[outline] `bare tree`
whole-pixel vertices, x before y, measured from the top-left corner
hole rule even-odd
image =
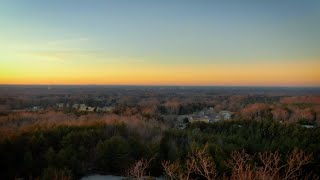
[[[301,150],[295,150],[288,156],[288,160],[286,165],[285,166],[286,168],[285,173],[283,179],[298,179],[302,172],[302,166],[303,166],[311,162],[312,158],[312,154],[307,154],[305,153]]]
[[[151,158],[149,159],[142,159],[133,164],[133,165],[128,171],[128,176],[131,177],[139,179],[149,179],[148,175],[147,177],[146,174],[146,170],[149,166],[150,162],[155,159],[156,155]]]
[[[312,158],[312,154],[307,154],[300,150],[295,150],[287,156],[285,162],[281,163],[283,159],[278,151],[274,152],[262,152],[254,155],[250,155],[241,150],[241,152],[237,151],[231,153],[231,158],[227,161],[227,165],[231,170],[231,177],[224,174],[217,178],[216,167],[213,159],[207,152],[207,144],[203,149],[196,149],[190,153],[184,165],[179,162],[172,163],[168,161],[163,161],[162,165],[168,178],[172,180],[187,180],[201,176],[210,180],[214,179],[233,180],[279,180],[286,179],[284,180],[311,179],[319,179],[319,177],[311,173],[309,174],[303,174],[303,166],[311,162]],[[258,159],[258,161],[254,161],[254,159]]]
[[[186,161],[185,166],[182,166],[179,162],[171,163],[167,161],[162,162],[162,165],[164,169],[167,176],[171,179],[186,180],[191,179],[191,174],[194,173],[204,177],[205,178],[211,180],[215,178],[216,176],[216,167],[213,159],[207,152],[207,145],[205,145],[205,147],[201,149],[196,149],[191,152],[192,153],[188,155],[188,159]]]
[[[235,179],[246,180],[250,180],[259,179],[264,180],[297,179],[301,179],[302,172],[303,166],[311,162],[312,158],[312,154],[307,154],[300,150],[295,150],[289,155],[288,155],[286,163],[280,166],[281,156],[278,152],[268,152],[258,153],[258,158],[261,164],[260,166],[253,163],[252,160],[255,155],[251,156],[251,155],[245,153],[244,151],[240,152],[233,152],[231,155],[231,159],[227,162],[228,166],[232,169],[232,174],[230,179],[235,180]],[[304,179],[318,179],[318,177],[312,174],[308,174],[310,175],[304,177]]]
[[[207,143],[203,149],[198,149],[194,151],[193,151],[192,155],[193,154],[192,158],[195,163],[194,162],[195,173],[204,177],[209,180],[213,180],[216,176],[216,166],[213,159],[208,153],[207,150],[208,146]]]
[[[262,168],[258,168],[257,173],[261,180],[262,179],[279,179],[279,172],[281,169],[280,163],[281,157],[278,151],[277,151],[273,153],[271,152],[267,152],[259,153],[258,156],[262,164]]]
[[[168,161],[164,161],[163,160],[162,165],[166,174],[168,178],[172,180],[177,179],[181,179],[178,177],[181,177],[182,171],[181,171],[182,169],[179,163],[178,162],[172,163]]]
[[[252,157],[248,154],[247,154],[243,151],[240,152],[236,151],[231,153],[231,159],[227,162],[227,166],[231,168],[232,169],[232,173],[230,179],[235,180],[248,180],[255,179],[255,175],[252,170],[250,163],[248,163],[252,161]]]

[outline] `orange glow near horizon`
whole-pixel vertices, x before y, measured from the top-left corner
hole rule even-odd
[[[34,67],[31,65],[2,69],[0,73],[0,84],[7,84],[74,84],[83,84],[126,85],[219,85],[262,86],[320,86],[320,73],[318,70],[319,62],[303,63],[260,64],[238,64],[198,65],[167,65],[161,64],[117,65],[96,67],[84,66],[73,67],[63,66],[56,66]]]

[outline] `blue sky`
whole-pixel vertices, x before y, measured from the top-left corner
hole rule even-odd
[[[191,64],[200,65],[230,64],[284,63],[297,62],[303,63],[318,62],[320,57],[320,1],[314,0],[299,1],[279,0],[260,1],[248,0],[239,1],[233,0],[222,1],[192,0],[164,0],[160,1],[152,0],[65,0],[2,0],[0,6],[0,54],[5,64],[16,63],[23,61],[32,61],[32,55],[43,56],[50,59],[62,59],[71,63],[89,64],[95,62],[101,65],[116,64],[123,64],[135,62],[144,64],[175,65]],[[21,56],[28,54],[22,61]]]

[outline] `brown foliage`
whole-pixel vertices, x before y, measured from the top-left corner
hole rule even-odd
[[[271,111],[271,112],[274,120],[279,121],[285,121],[289,119],[289,115],[288,111],[279,107],[276,108]]]
[[[301,109],[295,108],[290,110],[294,111],[293,112],[293,113],[290,118],[291,123],[292,122],[296,122],[303,119],[303,120],[314,121],[315,119],[315,114],[311,108]]]
[[[253,104],[247,105],[246,107],[242,109],[240,113],[243,118],[246,119],[260,119],[265,116],[269,113],[269,106],[267,104],[261,103],[255,103]]]
[[[282,104],[286,104],[303,103],[320,104],[320,96],[295,96],[291,97],[285,97],[280,100],[280,101]]]
[[[37,112],[13,112],[5,116],[0,116],[0,141],[7,138],[13,138],[23,133],[27,132],[31,132],[41,130],[50,129],[61,126],[91,126],[107,124],[122,123],[126,124],[129,130],[136,132],[146,137],[154,137],[154,140],[158,140],[160,136],[152,136],[156,133],[160,134],[160,130],[166,129],[165,125],[153,119],[149,119],[147,122],[142,116],[138,115],[131,116],[127,116],[112,114],[102,114],[90,113],[77,116],[71,113],[66,113],[54,111],[46,111],[41,113]],[[159,131],[153,131],[154,127],[158,127]]]
[[[179,112],[179,108],[181,104],[181,102],[179,100],[175,99],[170,99],[172,100],[167,100],[164,104],[165,108],[166,107],[170,113],[177,114]]]

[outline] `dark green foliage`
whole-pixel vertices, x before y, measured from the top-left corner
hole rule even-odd
[[[96,145],[97,157],[97,167],[99,171],[112,173],[112,174],[121,172],[123,173],[131,162],[132,163],[130,160],[130,147],[126,140],[124,139],[120,136],[115,136],[113,137],[102,142],[102,141],[98,142],[97,147]]]
[[[314,121],[312,121],[305,119],[300,119],[297,123],[301,125],[316,125]]]
[[[66,178],[70,179],[72,178],[72,174],[70,170],[66,169],[61,169],[49,168],[45,168],[43,172],[41,178],[43,180],[61,179],[68,179]]]
[[[0,143],[0,179],[12,179],[15,177],[39,177],[42,179],[50,178],[54,175],[59,176],[69,175],[76,179],[85,175],[92,174],[112,174],[125,175],[127,170],[132,163],[142,158],[149,158],[157,154],[156,158],[150,165],[149,169],[152,175],[158,176],[162,174],[161,161],[165,160],[176,161],[184,161],[192,148],[197,147],[201,147],[208,142],[208,150],[214,159],[217,166],[218,173],[229,172],[229,170],[225,163],[230,157],[230,152],[245,150],[246,153],[253,154],[265,151],[278,151],[282,154],[287,154],[296,148],[301,149],[308,153],[313,153],[314,157],[314,161],[306,170],[320,174],[319,170],[320,160],[320,129],[316,128],[310,129],[304,128],[299,125],[285,125],[269,120],[263,120],[261,121],[232,121],[215,123],[211,124],[203,123],[189,124],[187,129],[183,130],[171,129],[164,131],[161,141],[151,141],[149,137],[144,137],[135,132],[129,131],[126,125],[122,124],[105,125],[103,124],[87,127],[71,127],[65,126],[43,131],[39,131],[27,133],[9,140],[5,140]]]
[[[223,122],[213,124],[199,123],[190,125],[188,129],[190,131],[190,136],[192,140],[199,143],[204,142],[209,142],[209,149],[216,161],[218,168],[223,168],[223,161],[227,160],[231,152],[236,150],[240,151],[243,149],[250,154],[254,154],[265,151],[279,151],[283,154],[288,154],[295,148],[304,150],[305,152],[314,154],[314,162],[318,167],[320,164],[320,158],[318,154],[320,154],[320,129],[316,128],[310,129],[304,128],[298,125],[283,125],[273,121],[267,120],[262,121],[245,121]],[[320,173],[315,164],[312,168],[314,172]],[[191,132],[196,129],[200,129],[196,134]]]
[[[24,134],[16,138],[4,141],[0,143],[0,169],[1,167],[0,179],[12,179],[15,177],[39,177],[43,175],[44,171],[49,171],[44,174],[50,174],[52,169],[59,171],[62,169],[68,169],[76,178],[92,172],[98,172],[112,174],[123,174],[129,165],[143,156],[148,146],[145,142],[141,141],[142,138],[135,134],[129,134],[127,127],[123,124],[115,124],[113,125],[98,125],[90,127],[60,127],[45,131],[32,132]]]

